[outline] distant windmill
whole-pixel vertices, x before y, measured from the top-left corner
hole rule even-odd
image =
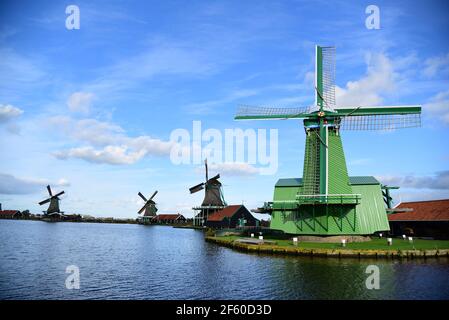
[[[143,222],[150,222],[152,218],[156,216],[157,209],[156,204],[153,200],[153,199],[158,192],[157,189],[148,200],[145,197],[141,192],[138,192],[138,195],[143,199],[145,203],[143,207],[138,211],[138,214],[142,214],[144,211],[143,218]]]
[[[43,212],[47,215],[59,215],[63,213],[64,212],[60,211],[59,204],[59,200],[60,202],[59,196],[60,196],[66,192],[62,191],[54,195],[53,196],[52,191],[49,184],[48,186],[47,184],[47,189],[50,197],[40,202],[39,201],[39,205],[42,205],[46,203],[50,202],[48,209]]]
[[[209,214],[210,214],[225,207],[226,203],[224,199],[222,189],[222,185],[218,179],[220,178],[220,174],[218,174],[213,177],[209,179],[208,170],[207,160],[206,158],[205,163],[206,181],[189,188],[191,194],[195,193],[204,189],[205,191],[205,196],[202,203],[200,207],[195,207],[192,209],[201,211],[195,216],[194,220],[194,224],[203,225]]]

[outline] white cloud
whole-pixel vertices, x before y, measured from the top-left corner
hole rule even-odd
[[[73,148],[68,150],[58,151],[53,153],[54,156],[59,159],[65,160],[69,158],[75,158],[82,159],[89,162],[96,163],[104,163],[118,165],[128,164],[132,164],[143,158],[146,154],[145,150],[139,150],[134,152],[130,152],[126,146],[107,146],[102,149],[95,149],[89,146],[85,147]]]
[[[356,81],[349,81],[344,88],[336,86],[336,98],[338,106],[355,106],[360,105],[369,106],[378,105],[383,102],[383,94],[390,92],[394,89],[397,76],[394,71],[392,62],[388,57],[383,54],[368,55],[367,64],[368,66],[367,73],[364,77]]]
[[[125,132],[124,129],[117,125],[112,123],[99,121],[91,118],[76,120],[70,117],[64,116],[55,116],[48,120],[50,127],[56,127],[64,133],[77,141],[86,142],[95,146],[105,146],[111,144],[118,144],[123,137]]]
[[[406,77],[401,77],[395,72],[399,69],[405,73],[408,66],[416,65],[417,59],[415,55],[410,55],[402,58],[398,58],[393,61],[383,54],[371,55],[368,61],[368,67],[367,74],[359,80],[348,82],[344,88],[336,86],[336,91],[337,105],[341,106],[374,105],[380,105],[383,101],[386,94],[393,92],[398,82],[406,79]],[[440,120],[444,123],[449,124],[449,90],[439,93],[430,99],[423,107],[423,113]],[[438,69],[439,73],[443,68],[449,69],[449,53],[448,56],[435,58],[427,59],[425,63],[427,65],[425,73],[429,76],[433,75]]]
[[[423,112],[428,113],[432,117],[441,120],[444,124],[449,124],[449,90],[441,92],[436,95],[430,99],[428,103],[423,106]]]
[[[420,189],[430,189],[445,190],[449,190],[449,171],[440,171],[431,176],[417,176],[413,175],[401,176],[378,176],[377,179],[382,183],[388,185],[392,185],[401,187],[405,188]]]
[[[116,124],[90,119],[75,120],[69,117],[63,116],[59,116],[48,119],[52,127],[57,127],[73,139],[77,141],[88,145],[57,151],[52,154],[57,158],[64,160],[72,158],[78,158],[93,163],[102,163],[118,165],[133,164],[145,157],[150,155],[161,156],[169,156],[174,142],[155,139],[145,135],[143,136],[131,137],[126,134],[125,130]]]
[[[429,58],[424,62],[425,66],[425,70],[424,68],[423,73],[426,77],[433,77],[438,73],[445,73],[449,72],[449,53],[443,56]]]
[[[247,176],[259,174],[260,170],[257,168],[247,163],[239,162],[226,162],[222,163],[213,163],[208,165],[209,169],[221,174],[229,176]],[[197,170],[202,172],[205,169],[202,167],[198,167]]]
[[[90,110],[91,105],[94,98],[95,97],[93,93],[83,92],[75,92],[68,98],[67,103],[68,106],[70,111],[75,112],[83,113],[84,114],[88,114]]]
[[[446,190],[432,190],[428,191],[418,190],[413,190],[411,191],[403,192],[399,191],[393,195],[393,199],[395,204],[402,203],[400,202],[421,201],[436,200],[445,199],[449,199],[449,192]]]
[[[62,179],[59,179],[56,183],[57,186],[61,186],[62,187],[66,186],[70,186],[70,182],[66,179],[64,178],[60,178]]]
[[[31,178],[26,178],[16,177],[10,174],[0,173],[0,194],[30,194],[39,192],[43,188],[47,185],[62,187],[71,185],[65,178],[62,178],[57,181],[51,181],[47,179]]]
[[[0,124],[11,120],[12,119],[16,118],[22,114],[23,114],[23,110],[8,104],[6,105],[0,104]]]

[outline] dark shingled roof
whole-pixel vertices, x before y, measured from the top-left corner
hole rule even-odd
[[[350,184],[353,185],[376,185],[381,183],[374,177],[372,176],[351,176],[350,178],[349,176]]]
[[[388,215],[389,221],[449,221],[449,199],[445,199],[441,200],[420,201],[412,202],[404,202],[399,204],[396,208],[404,209],[409,208],[413,209],[413,211],[406,212],[402,212]]]
[[[233,216],[242,206],[243,205],[229,205],[223,209],[215,212],[208,216],[208,221],[221,221],[225,218],[229,218]]]

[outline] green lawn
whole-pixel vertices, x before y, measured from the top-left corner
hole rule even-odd
[[[445,249],[449,249],[449,240],[426,240],[416,239],[411,242],[401,239],[393,238],[393,243],[390,247],[387,243],[386,238],[377,238],[366,242],[359,242],[347,243],[345,248],[338,243],[328,243],[306,242],[301,242],[296,246],[294,246],[292,240],[273,240],[277,246],[291,246],[304,248],[341,249],[355,249],[378,250],[422,250]],[[221,239],[234,240],[241,238],[243,238],[238,236],[225,236],[221,237],[216,237]],[[271,240],[270,238],[265,240]]]

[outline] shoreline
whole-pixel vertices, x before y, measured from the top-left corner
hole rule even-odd
[[[20,219],[2,218],[0,221],[37,221],[51,223],[99,223],[120,224],[138,224],[137,222],[122,220],[124,221],[118,220],[90,220],[92,219],[84,220],[71,220],[53,219],[55,220],[48,219],[48,220],[40,218],[30,218],[26,219],[24,218]]]
[[[4,218],[0,220],[1,221],[36,221],[48,223],[86,223],[109,224],[132,224],[150,226],[166,226],[178,228],[184,228],[197,229],[189,225],[175,224],[167,224],[163,223],[157,224],[156,223],[152,224],[146,224],[140,223],[136,221],[130,220],[121,220],[117,219],[109,220],[101,220],[101,218],[97,220],[93,220],[89,219],[85,220],[48,220],[35,218],[23,219],[9,219]]]
[[[393,249],[389,250],[377,249],[337,249],[315,248],[306,248],[281,246],[274,244],[252,244],[244,243],[233,240],[217,238],[217,237],[206,236],[205,241],[230,248],[234,250],[251,253],[260,253],[273,254],[317,257],[340,258],[364,258],[405,259],[449,257],[449,249],[417,250],[399,250]]]

